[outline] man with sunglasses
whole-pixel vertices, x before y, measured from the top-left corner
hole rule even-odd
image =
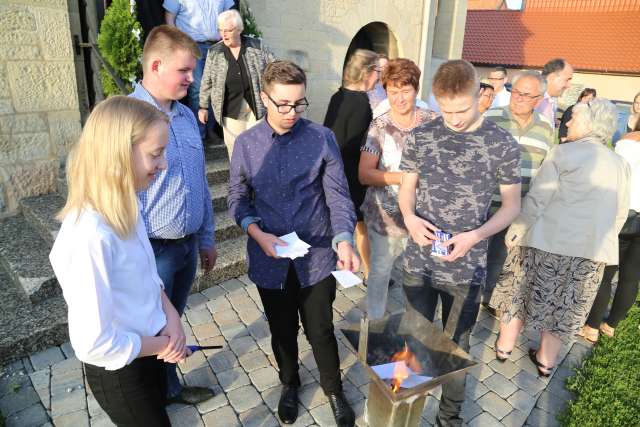
[[[253,127],[238,136],[232,153],[228,202],[230,211],[236,221],[249,235],[247,247],[250,279],[257,285],[272,336],[272,346],[283,386],[277,413],[284,424],[296,422],[298,412],[298,390],[300,386],[297,339],[300,319],[318,365],[321,386],[327,396],[338,426],[353,426],[356,418],[342,391],[337,343],[334,333],[332,304],[336,293],[336,282],[331,273],[335,269],[357,271],[360,263],[352,247],[356,218],[335,136],[329,129],[300,117],[309,105],[306,96],[306,77],[302,69],[290,61],[276,61],[267,65],[262,77],[263,83],[261,97],[267,111],[266,116]],[[291,259],[278,257],[276,247],[287,245],[277,237],[296,231],[300,239],[311,245],[306,255]]]
[[[488,110],[485,114],[485,118],[494,122],[513,136],[520,146],[521,154],[520,166],[521,172],[521,194],[523,198],[528,191],[531,179],[535,176],[543,161],[554,143],[554,133],[552,125],[546,117],[534,110],[542,101],[546,87],[544,77],[535,71],[524,71],[516,74],[512,80],[512,88],[509,106]],[[485,288],[483,294],[483,304],[493,316],[497,314],[488,304],[507,255],[507,249],[504,242],[506,229],[491,237],[487,258],[487,276]],[[497,188],[492,200],[491,213],[495,213],[501,206],[500,194]]]

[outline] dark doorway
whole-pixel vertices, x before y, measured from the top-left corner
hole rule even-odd
[[[394,58],[398,56],[398,46],[396,37],[385,23],[381,22],[371,22],[360,29],[353,38],[350,44],[345,57],[343,68],[352,54],[357,49],[368,49],[380,54],[385,54],[390,58]]]

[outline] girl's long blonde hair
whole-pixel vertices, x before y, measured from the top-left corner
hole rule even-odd
[[[83,209],[91,208],[98,212],[113,229],[120,238],[127,238],[135,229],[139,213],[135,184],[132,153],[132,145],[141,141],[152,124],[159,122],[169,123],[168,116],[147,102],[124,96],[113,96],[98,104],[91,113],[82,131],[80,138],[69,154],[67,162],[67,175],[68,193],[66,204],[56,217],[62,221],[67,214],[74,212],[79,217]]]
[[[374,71],[377,66],[379,55],[372,51],[364,49],[357,49],[351,56],[344,67],[343,74],[342,85],[347,86],[357,84],[365,80],[370,72]]]

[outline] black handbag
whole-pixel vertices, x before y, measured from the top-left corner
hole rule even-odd
[[[619,234],[620,237],[633,237],[640,236],[640,213],[634,210],[629,210],[628,217],[623,226]]]

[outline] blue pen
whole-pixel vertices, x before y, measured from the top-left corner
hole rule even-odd
[[[191,345],[186,346],[193,352],[201,350],[221,349],[224,347],[220,345],[205,346]]]

